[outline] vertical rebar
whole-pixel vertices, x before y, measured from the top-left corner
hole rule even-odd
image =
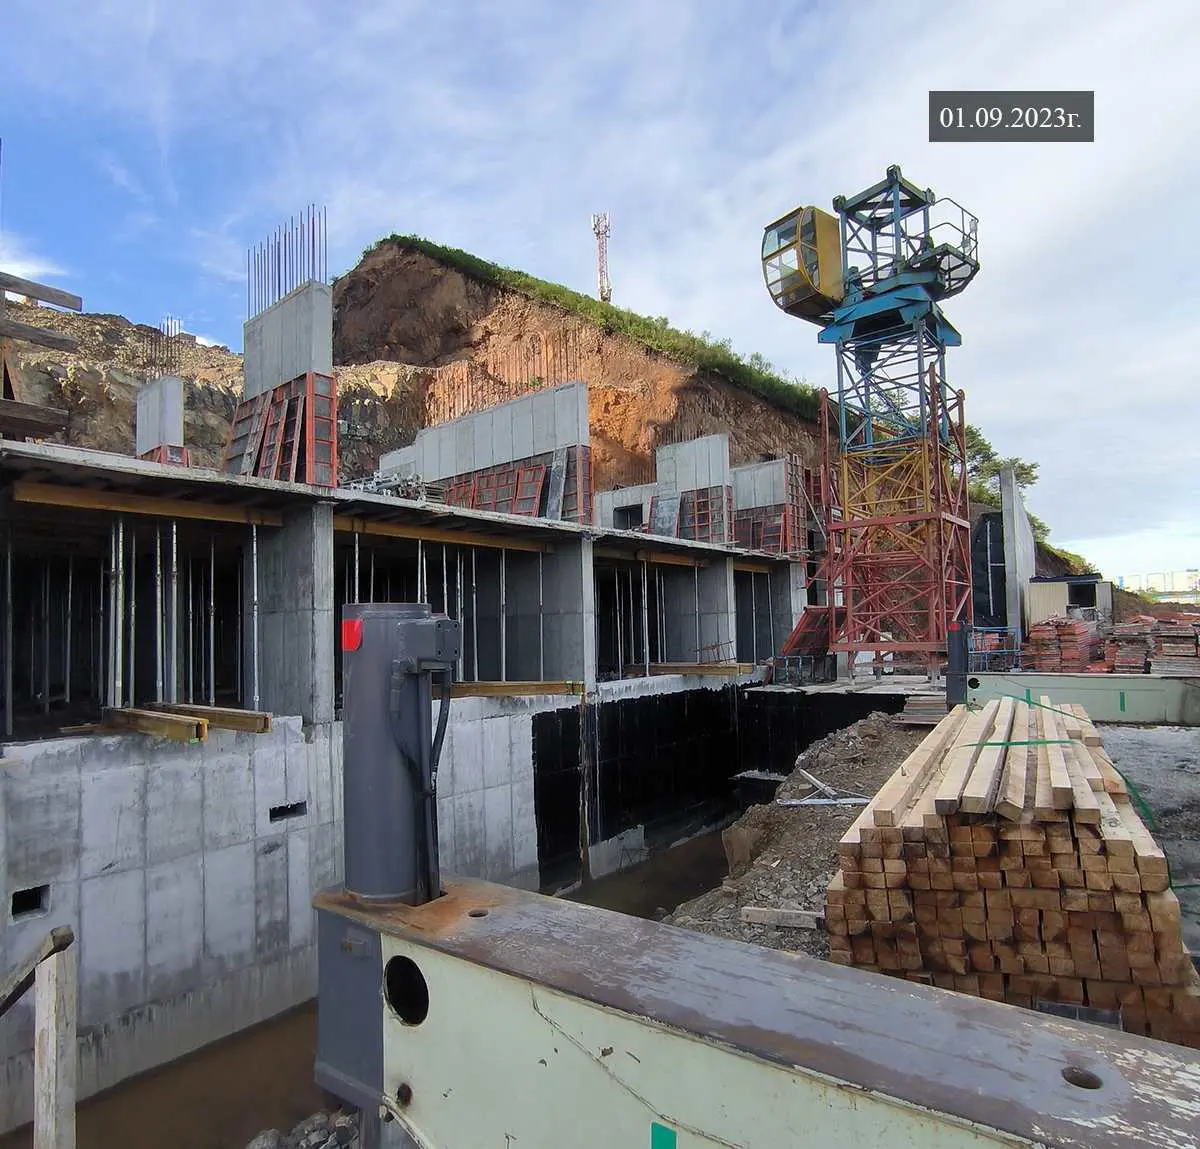
[[[164,664],[163,603],[161,527],[156,525],[155,530],[155,564],[154,579],[155,601],[155,701],[160,702],[164,701],[163,694]]]
[[[251,638],[253,686],[252,703],[251,709],[257,712],[260,708],[259,666],[259,636],[258,632],[259,614],[258,559],[258,548],[257,525],[252,523],[251,535],[252,551],[252,570],[251,587],[252,593],[251,608],[252,630]]]
[[[506,549],[500,549],[499,601],[500,645],[500,682],[506,681],[506,641],[507,629],[506,606]]]
[[[477,584],[476,549],[471,546],[471,595],[472,617],[472,643],[474,680],[479,681],[478,615],[477,606]]]
[[[208,586],[208,705],[215,706],[215,537],[210,542],[210,560]]]
[[[544,604],[543,581],[543,565],[544,553],[539,550],[537,558],[538,562],[538,681],[545,681],[544,660]]]
[[[72,673],[73,583],[73,554],[69,554],[67,569],[67,589],[65,613],[66,617],[64,639],[64,702],[69,705],[71,701]]]

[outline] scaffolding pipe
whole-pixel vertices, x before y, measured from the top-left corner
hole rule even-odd
[[[537,555],[538,571],[538,681],[545,681],[544,664],[544,607],[543,584],[543,552],[539,551]]]
[[[418,539],[417,571],[417,602],[426,603],[428,599],[427,585],[428,581],[428,575],[423,540]]]
[[[155,598],[155,701],[163,702],[163,648],[164,644],[163,639],[163,601],[161,527],[155,526],[155,569],[154,576]]]
[[[448,604],[448,585],[447,562],[447,551],[446,544],[442,543],[442,588],[443,592],[442,603],[442,613],[449,615]]]
[[[369,592],[368,601],[373,604],[375,601],[375,561],[376,552],[374,547],[370,550],[369,563]]]
[[[636,633],[634,599],[633,570],[627,571],[629,619],[629,665],[633,664],[636,658]]]
[[[125,592],[124,579],[124,541],[123,518],[118,518],[116,528],[116,538],[115,551],[117,560],[116,571],[114,622],[114,633],[113,662],[115,679],[113,693],[115,706],[120,707],[124,705],[123,663],[124,659],[124,596]]]
[[[252,570],[251,587],[252,591],[251,610],[252,632],[251,637],[252,659],[253,689],[251,710],[258,711],[260,707],[259,668],[259,636],[258,632],[259,612],[258,577],[258,547],[257,524],[251,524]]]
[[[456,548],[456,620],[459,624],[461,633],[463,614],[463,558],[461,548]],[[464,660],[465,642],[460,641],[457,674],[458,681],[462,681],[464,676]]]
[[[210,542],[210,562],[208,588],[208,679],[209,686],[208,695],[208,705],[215,706],[215,537]]]
[[[106,706],[117,706],[117,701],[113,695],[113,679],[111,663],[114,644],[113,621],[115,610],[115,564],[116,526],[115,522],[110,522],[110,552],[104,589],[107,593],[107,611],[102,621],[102,649],[105,680],[103,693]]]
[[[11,524],[6,524],[5,591],[4,681],[5,703],[5,736],[10,739],[13,735],[13,695],[14,683],[13,620],[13,562],[12,531]]]
[[[644,672],[645,676],[650,676],[650,650],[649,627],[648,592],[648,563],[643,559],[641,566],[642,625]]]
[[[769,647],[768,659],[773,658],[777,651],[774,609],[773,587],[770,566],[766,573],[768,597]]]
[[[67,576],[66,617],[64,641],[64,702],[69,705],[71,701],[72,671],[72,634],[73,612],[73,554],[68,554]]]
[[[128,701],[130,706],[136,706],[135,682],[136,652],[136,611],[137,601],[136,592],[137,588],[136,547],[136,528],[131,527],[130,538],[130,575],[129,580],[130,592],[129,596],[130,600],[129,607],[130,612],[129,631]]]
[[[238,553],[237,606],[235,617],[235,695],[240,705],[245,705],[243,690],[243,668],[245,653],[243,645],[244,637],[244,587],[245,571],[244,554]]]
[[[657,588],[656,601],[658,620],[657,634],[658,640],[658,661],[664,663],[668,661],[667,654],[667,624],[664,605],[665,599],[665,581],[663,573],[660,569],[656,574],[656,584]]]
[[[187,635],[186,640],[187,662],[186,678],[187,700],[190,704],[194,702],[194,666],[195,662],[194,639],[194,557],[189,554],[187,573]]]
[[[751,607],[751,624],[752,628],[751,645],[752,663],[757,665],[757,616],[756,575],[750,571]]]
[[[472,640],[474,680],[479,681],[478,615],[477,606],[477,584],[476,549],[471,547],[471,591],[472,613]]]
[[[170,681],[169,700],[173,703],[178,702],[179,681],[178,666],[178,609],[179,587],[177,521],[171,520],[171,551],[170,555],[171,573],[170,640],[168,645],[170,653]]]
[[[354,595],[353,600],[356,605],[360,602],[360,533],[355,530],[354,535],[353,568],[354,574]]]
[[[695,639],[696,661],[700,663],[701,637],[698,566],[693,566],[694,578],[695,627]]]
[[[45,558],[43,563],[41,620],[42,624],[42,691],[43,713],[48,715],[50,711],[50,627],[49,623],[50,603],[50,568],[49,559]]]
[[[623,677],[624,658],[622,613],[620,599],[620,585],[619,570],[614,567],[615,618],[616,625],[617,671],[618,678]]]

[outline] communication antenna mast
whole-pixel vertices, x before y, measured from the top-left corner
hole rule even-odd
[[[612,288],[608,272],[607,248],[610,231],[609,217],[606,212],[592,214],[592,227],[597,243],[598,293],[600,301],[607,303],[611,302],[612,294]]]

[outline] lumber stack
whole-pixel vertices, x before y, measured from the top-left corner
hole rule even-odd
[[[930,733],[863,810],[839,844],[839,870],[828,888],[826,912],[832,960],[1021,1006],[1047,1000],[1120,1012],[1125,1029],[1200,1047],[1200,981],[1182,941],[1179,902],[1169,887],[1168,861],[1139,817],[1084,708],[1005,698],[974,711],[959,706]]]
[[[1021,652],[1025,668],[1041,672],[1083,673],[1087,671],[1100,652],[1100,640],[1096,623],[1090,620],[1057,617],[1045,620],[1030,627],[1027,640]]]
[[[1164,622],[1158,622],[1154,639],[1154,651],[1151,656],[1151,672],[1175,675],[1200,675],[1200,653],[1197,646],[1197,634],[1195,625],[1187,622]]]
[[[1138,620],[1114,625],[1106,646],[1107,661],[1112,664],[1113,670],[1118,673],[1144,673],[1146,660],[1153,650],[1154,619],[1143,618]]]

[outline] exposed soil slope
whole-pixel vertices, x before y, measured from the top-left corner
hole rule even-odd
[[[551,381],[575,376],[588,383],[594,480],[598,489],[649,480],[654,447],[703,434],[727,432],[734,465],[795,450],[813,463],[818,450],[814,423],[776,406],[710,372],[677,362],[558,307],[472,279],[461,271],[390,240],[365,254],[360,264],[335,284],[335,360],[342,363],[365,363],[385,359],[433,369],[461,363],[473,367],[473,386],[486,387],[495,402],[518,396],[528,388],[526,364]],[[440,373],[427,383],[434,390],[443,385]]]

